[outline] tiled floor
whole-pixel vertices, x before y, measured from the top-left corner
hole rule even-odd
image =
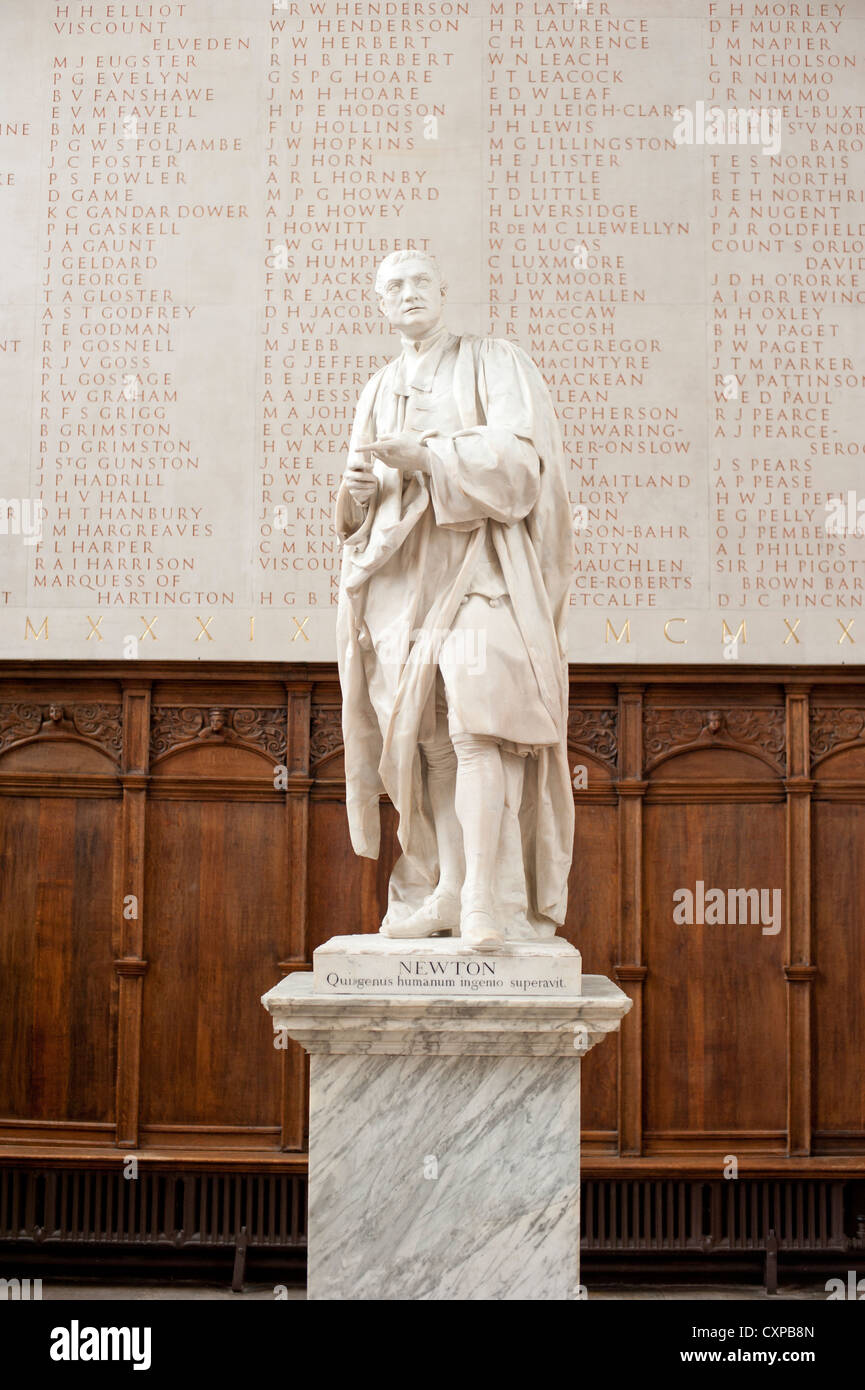
[[[305,1288],[255,1284],[248,1285],[242,1294],[235,1294],[224,1285],[168,1284],[140,1285],[98,1285],[82,1283],[45,1283],[43,1287],[43,1300],[106,1301],[250,1300],[271,1301],[278,1297],[290,1300],[305,1300]],[[782,1287],[778,1295],[770,1298],[760,1285],[693,1286],[649,1284],[634,1286],[603,1287],[589,1291],[589,1300],[677,1300],[768,1301],[773,1303],[789,1299],[802,1300],[826,1300],[825,1283],[791,1284]]]

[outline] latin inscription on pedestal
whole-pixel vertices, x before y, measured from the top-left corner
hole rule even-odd
[[[487,954],[465,947],[459,939],[439,938],[401,942],[376,935],[335,937],[314,952],[314,987],[318,994],[357,994],[413,996],[551,996],[572,997],[581,994],[581,957],[571,944],[558,938],[545,942],[509,942],[503,951]]]

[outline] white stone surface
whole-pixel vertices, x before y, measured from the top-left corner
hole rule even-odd
[[[510,1056],[404,1057],[315,1055],[311,1060],[309,1253],[308,1288],[312,1299],[575,1299],[579,1282],[579,1059]]]
[[[566,1300],[579,1298],[579,1173],[580,1059],[587,1050],[619,1025],[632,1002],[605,977],[584,976],[580,996],[411,997],[317,993],[312,974],[296,972],[262,998],[277,1031],[284,1030],[310,1052],[309,1298],[348,1300]]]
[[[763,64],[764,33],[743,23],[735,52],[714,45],[717,19],[701,0],[592,8],[592,38],[628,100],[605,102],[604,149],[592,156],[591,198],[571,186],[565,168],[597,101],[598,82],[569,84],[567,129],[556,128],[558,82],[538,96],[539,60],[565,72],[573,60],[572,6],[458,6],[442,24],[434,7],[412,11],[415,68],[384,64],[376,12],[356,5],[349,36],[337,5],[205,4],[92,9],[2,0],[4,250],[1,266],[3,498],[45,501],[43,541],[4,534],[0,658],[126,661],[131,635],[150,659],[333,661],[336,649],[327,528],[320,521],[343,463],[357,386],[396,350],[370,296],[376,258],[393,246],[433,245],[447,270],[455,331],[508,336],[532,354],[549,382],[565,433],[580,562],[568,627],[573,658],[590,663],[858,664],[862,632],[858,590],[865,536],[827,531],[826,498],[862,497],[861,210],[865,162],[850,160],[834,123],[861,99],[861,64],[840,65],[862,48],[862,4],[832,7],[821,76],[787,62],[782,84],[802,120],[783,120],[782,166],[762,150],[672,141],[675,106],[695,116],[715,88],[724,110],[738,70]],[[368,80],[400,108],[357,166],[344,107]],[[841,200],[809,198],[798,216],[773,217],[811,176],[812,141]],[[791,46],[810,44],[806,6],[778,5]],[[524,43],[532,62],[512,64],[490,109],[494,59]],[[158,130],[149,122],[143,93],[164,79],[168,121]],[[619,48],[620,9],[642,21],[636,48]],[[734,196],[744,159],[748,161],[748,220]],[[124,83],[102,85],[122,51]],[[434,139],[421,110],[438,112]]]
[[[314,990],[321,994],[360,994],[428,996],[454,995],[466,998],[474,996],[535,995],[579,996],[581,989],[581,957],[575,947],[558,937],[546,942],[510,942],[494,954],[479,952],[464,945],[459,938],[428,938],[399,941],[376,935],[355,935],[332,938],[314,952]]]
[[[379,1053],[389,1055],[581,1055],[617,1028],[632,1002],[614,983],[601,976],[583,976],[581,996],[444,998],[316,994],[311,973],[294,971],[261,998],[273,1018],[275,1031],[283,1030],[311,1053]]]

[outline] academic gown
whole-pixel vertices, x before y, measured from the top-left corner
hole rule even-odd
[[[358,403],[349,449],[406,429],[427,444],[431,472],[406,475],[374,459],[377,490],[368,505],[357,504],[342,483],[336,501],[334,525],[343,545],[337,625],[349,827],[355,853],[377,859],[380,845],[379,796],[386,791],[398,812],[401,854],[390,879],[388,918],[397,919],[418,907],[438,880],[436,840],[419,745],[434,727],[438,664],[429,654],[459,622],[462,607],[471,594],[505,604],[517,638],[503,678],[492,625],[493,672],[476,676],[464,713],[469,722],[488,710],[487,728],[463,728],[458,684],[450,689],[457,729],[493,737],[525,757],[522,805],[503,819],[496,876],[498,924],[510,940],[552,936],[564,919],[573,843],[574,807],[566,745],[568,704],[566,622],[575,551],[562,445],[549,391],[528,355],[507,340],[445,334],[423,363],[407,374],[404,356],[389,363],[369,380]]]

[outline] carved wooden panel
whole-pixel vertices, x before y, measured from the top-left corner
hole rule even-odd
[[[119,761],[122,741],[121,716],[121,704],[114,705],[91,703],[64,704],[59,702],[40,704],[28,702],[1,702],[0,707],[0,753],[25,742],[45,738],[63,738],[86,742],[109,754],[115,761]]]
[[[245,746],[267,753],[276,763],[285,760],[287,716],[284,708],[225,707],[213,706],[155,706],[152,715],[150,745],[151,758],[155,760],[169,752],[204,744]]]
[[[813,766],[831,754],[856,746],[865,747],[865,708],[812,705],[810,712],[810,750]]]
[[[719,705],[711,708],[647,708],[644,718],[645,769],[650,771],[671,755],[707,749],[732,749],[757,755],[780,773],[785,770],[785,729],[786,717],[784,709],[733,707],[723,708]]]
[[[318,705],[313,707],[310,732],[310,763],[314,768],[342,748],[343,741],[341,717],[341,706],[328,706]]]
[[[616,708],[576,707],[572,705],[569,712],[567,731],[569,749],[584,751],[608,766],[615,773],[618,757],[618,712]]]

